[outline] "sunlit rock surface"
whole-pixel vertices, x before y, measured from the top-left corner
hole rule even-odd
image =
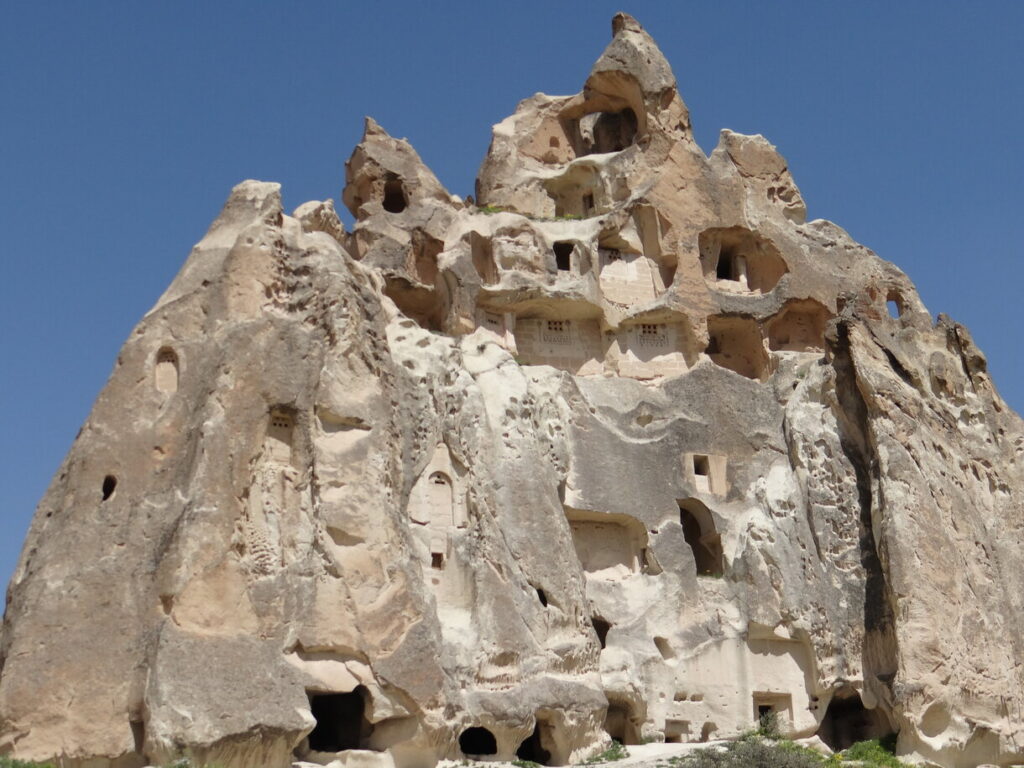
[[[430,768],[438,759],[482,756],[565,765],[617,741],[698,741],[736,736],[771,711],[794,737],[816,736],[833,748],[898,731],[899,751],[951,767],[1024,761],[1024,572],[1020,419],[1002,402],[966,329],[941,315],[934,323],[907,277],[828,221],[812,221],[784,159],[765,138],[725,132],[710,158],[697,147],[669,65],[637,21],[620,13],[611,42],[576,97],[532,96],[497,126],[472,201],[450,196],[406,141],[392,138],[371,119],[348,164],[342,199],[357,221],[347,233],[330,201],[307,203],[288,216],[275,183],[242,182],[167,291],[124,345],[108,383],[39,507],[8,594],[0,655],[0,753],[76,766],[132,768],[185,756],[234,768],[283,768],[295,760],[374,768]]]

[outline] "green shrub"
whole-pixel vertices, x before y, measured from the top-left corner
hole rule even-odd
[[[778,713],[770,711],[765,714],[760,716],[756,733],[763,738],[773,741],[779,741],[782,737],[779,720]]]
[[[718,747],[712,747],[682,756],[675,764],[678,768],[821,768],[825,763],[824,757],[812,750],[801,747],[792,742],[783,740],[769,741],[755,734],[745,736],[734,742]]]
[[[47,763],[43,764],[39,763],[16,760],[10,758],[0,757],[0,768],[54,768],[53,763]]]
[[[894,754],[895,742],[895,736],[882,740],[875,740],[859,742],[838,754],[842,761],[860,761],[873,768],[907,768],[906,764],[896,758]]]
[[[624,759],[630,756],[628,751],[624,745],[617,741],[613,741],[612,745],[607,749],[600,753],[589,758],[585,762],[586,765],[612,762]]]
[[[907,764],[897,759],[894,754],[895,736],[880,740],[859,742],[846,750],[836,753],[827,759],[819,753],[778,736],[777,724],[762,722],[757,731],[746,733],[737,740],[719,747],[711,747],[682,756],[670,758],[667,764],[672,768],[840,768],[852,762],[858,763],[867,768],[912,768]]]

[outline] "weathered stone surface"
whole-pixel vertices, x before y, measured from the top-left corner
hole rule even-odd
[[[139,766],[184,755],[234,768],[287,766],[292,759],[381,768],[423,768],[444,757],[485,754],[566,765],[615,739],[689,741],[735,736],[772,709],[792,734],[836,749],[856,738],[899,732],[899,750],[953,768],[1024,761],[1022,423],[1000,398],[966,329],[942,316],[934,324],[908,278],[828,221],[811,221],[784,159],[765,139],[726,132],[709,158],[697,147],[668,63],[634,18],[619,14],[612,41],[576,97],[531,96],[497,127],[478,180],[476,205],[450,196],[409,145],[370,121],[347,166],[343,200],[357,221],[347,234],[330,201],[306,203],[287,216],[276,184],[242,182],[164,295],[126,341],[113,374],[38,510],[8,594],[0,651],[0,752],[80,766]]]

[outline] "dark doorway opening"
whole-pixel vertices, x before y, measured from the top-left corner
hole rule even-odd
[[[713,519],[708,508],[694,498],[680,502],[680,517],[685,541],[691,548],[695,562],[697,576],[719,577],[723,575],[723,555],[720,537],[715,528]]]
[[[396,177],[392,176],[386,180],[384,187],[384,192],[383,207],[387,212],[398,213],[404,211],[408,203],[402,182]]]
[[[317,724],[308,737],[309,749],[320,752],[336,752],[353,749],[366,748],[367,742],[372,731],[372,726],[365,717],[366,697],[368,693],[363,685],[348,693],[309,694],[311,712]]]
[[[543,748],[541,734],[541,723],[538,721],[531,736],[522,742],[517,750],[516,754],[519,759],[534,762],[543,765],[548,765],[551,757],[550,752]]]
[[[734,281],[738,280],[736,260],[734,254],[723,249],[719,256],[716,271],[716,278],[719,280],[725,280]]]
[[[574,247],[573,242],[561,241],[554,243],[553,248],[556,260],[556,266],[559,271],[571,271],[571,257]]]
[[[851,689],[845,689],[837,692],[830,702],[818,731],[818,736],[834,751],[846,749],[860,741],[883,739],[894,734],[894,730],[885,714],[879,709],[866,709],[858,692]]]
[[[607,636],[612,625],[607,621],[599,617],[596,616],[592,618],[592,623],[599,640],[600,646],[602,649],[606,648],[607,640]]]
[[[640,743],[640,732],[635,721],[633,705],[624,701],[610,701],[606,714],[605,725],[605,732],[614,740],[625,745],[635,745]]]
[[[481,727],[469,727],[460,735],[459,742],[460,750],[466,755],[494,755],[498,751],[495,737],[488,729]]]

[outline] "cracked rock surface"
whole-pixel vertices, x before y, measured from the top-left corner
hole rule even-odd
[[[735,737],[772,712],[787,733],[835,748],[898,733],[898,752],[950,768],[1024,762],[1024,527],[1021,420],[1001,399],[967,330],[942,315],[934,322],[907,276],[827,221],[812,220],[783,158],[765,138],[725,132],[709,157],[697,146],[669,64],[636,20],[619,13],[611,41],[577,96],[531,96],[495,128],[472,202],[449,194],[410,146],[370,120],[347,165],[343,201],[356,220],[347,232],[330,201],[311,201],[286,214],[276,183],[241,182],[166,292],[132,332],[106,385],[36,513],[8,594],[0,645],[0,753],[81,768],[136,768],[184,757],[232,768],[283,768],[295,761],[369,768],[429,768],[442,759],[477,757],[567,765],[619,741],[696,742]]]

